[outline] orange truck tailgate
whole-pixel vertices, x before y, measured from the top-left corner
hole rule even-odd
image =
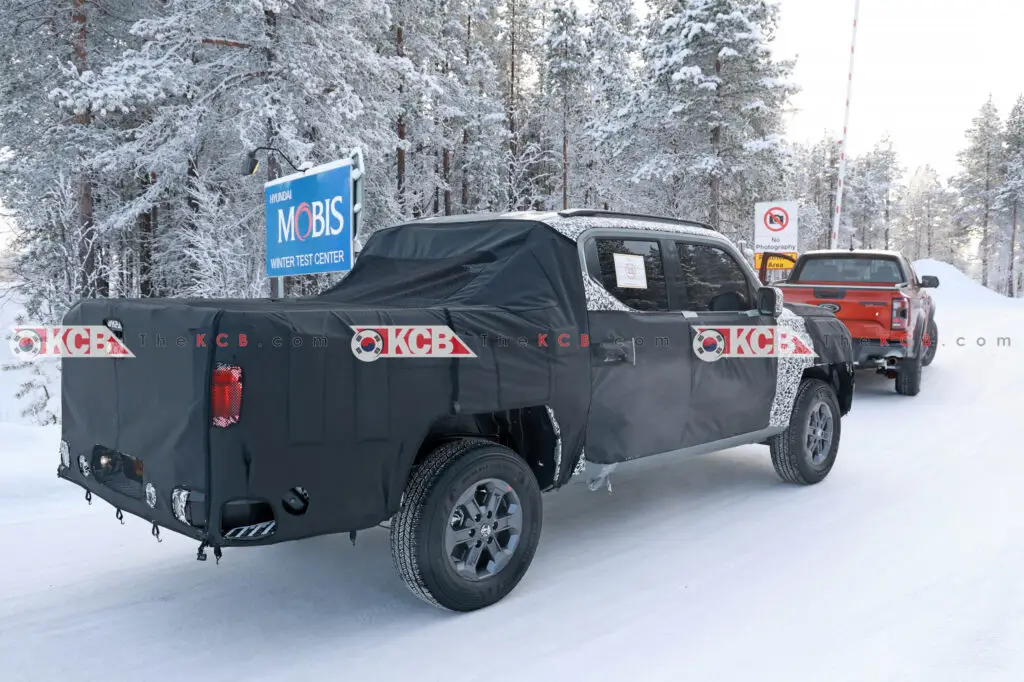
[[[901,330],[892,330],[893,300],[903,298],[901,291],[893,285],[854,285],[838,283],[816,282],[807,284],[779,284],[787,302],[800,303],[822,307],[832,310],[846,325],[854,338],[867,339],[881,339],[900,334]]]

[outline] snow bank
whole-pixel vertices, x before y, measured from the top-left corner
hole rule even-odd
[[[912,263],[919,276],[930,275],[938,277],[941,285],[931,292],[940,308],[945,304],[957,306],[975,306],[1014,305],[1018,302],[983,286],[952,265],[947,263],[930,259],[923,259]]]
[[[55,475],[59,458],[60,426],[42,427],[22,424],[0,423],[0,463],[3,473],[0,477],[0,512],[5,516],[18,511],[19,504],[23,507],[39,496],[67,492],[66,486],[60,485]]]

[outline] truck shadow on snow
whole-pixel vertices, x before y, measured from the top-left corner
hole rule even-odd
[[[858,370],[855,379],[855,396],[853,406],[855,412],[857,408],[857,399],[869,397],[873,402],[879,399],[885,399],[903,403],[914,402],[914,398],[908,398],[897,393],[894,386],[895,381],[877,373],[873,370]],[[940,376],[945,374],[941,365],[937,363],[925,369],[922,375],[922,395],[927,391],[928,385]]]
[[[303,650],[328,637],[364,634],[369,627],[393,638],[447,618],[494,618],[502,609],[531,608],[574,591],[587,561],[629,556],[645,543],[658,544],[659,527],[674,535],[703,534],[727,517],[727,522],[740,522],[750,514],[770,510],[781,496],[799,494],[800,489],[777,481],[765,446],[749,446],[686,460],[662,455],[623,465],[611,476],[612,490],[591,491],[586,484],[589,471],[561,490],[545,495],[544,529],[533,569],[501,605],[472,614],[447,614],[415,599],[403,585],[392,567],[388,531],[380,527],[359,534],[354,547],[346,535],[325,536],[259,548],[225,550],[221,564],[196,562],[188,542],[176,537],[172,547],[162,546],[159,568],[143,566],[121,574],[119,589],[122,594],[153,594],[139,627],[148,636],[194,639],[208,646],[223,636],[224,644],[262,637],[268,627],[274,631],[276,649]],[[639,538],[635,529],[646,529]]]

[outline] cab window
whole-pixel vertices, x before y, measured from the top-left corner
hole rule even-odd
[[[596,246],[602,283],[609,293],[627,306],[639,311],[668,311],[668,301],[664,266],[659,240],[651,239],[596,238]]]
[[[703,244],[677,242],[681,278],[676,295],[679,309],[697,312],[718,312],[745,311],[753,309],[755,301],[750,281],[741,266],[732,255],[719,247]]]
[[[869,256],[855,254],[848,256],[816,256],[806,257],[796,267],[789,281],[793,283],[804,282],[831,282],[847,284],[896,284],[906,281],[899,262],[895,258]]]

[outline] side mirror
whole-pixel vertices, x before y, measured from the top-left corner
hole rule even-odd
[[[761,315],[772,316],[777,316],[783,312],[784,298],[783,292],[779,289],[774,287],[760,287],[757,293],[757,305],[758,311]]]
[[[920,286],[923,288],[939,288],[939,281],[938,277],[934,276],[926,276],[921,276]]]

